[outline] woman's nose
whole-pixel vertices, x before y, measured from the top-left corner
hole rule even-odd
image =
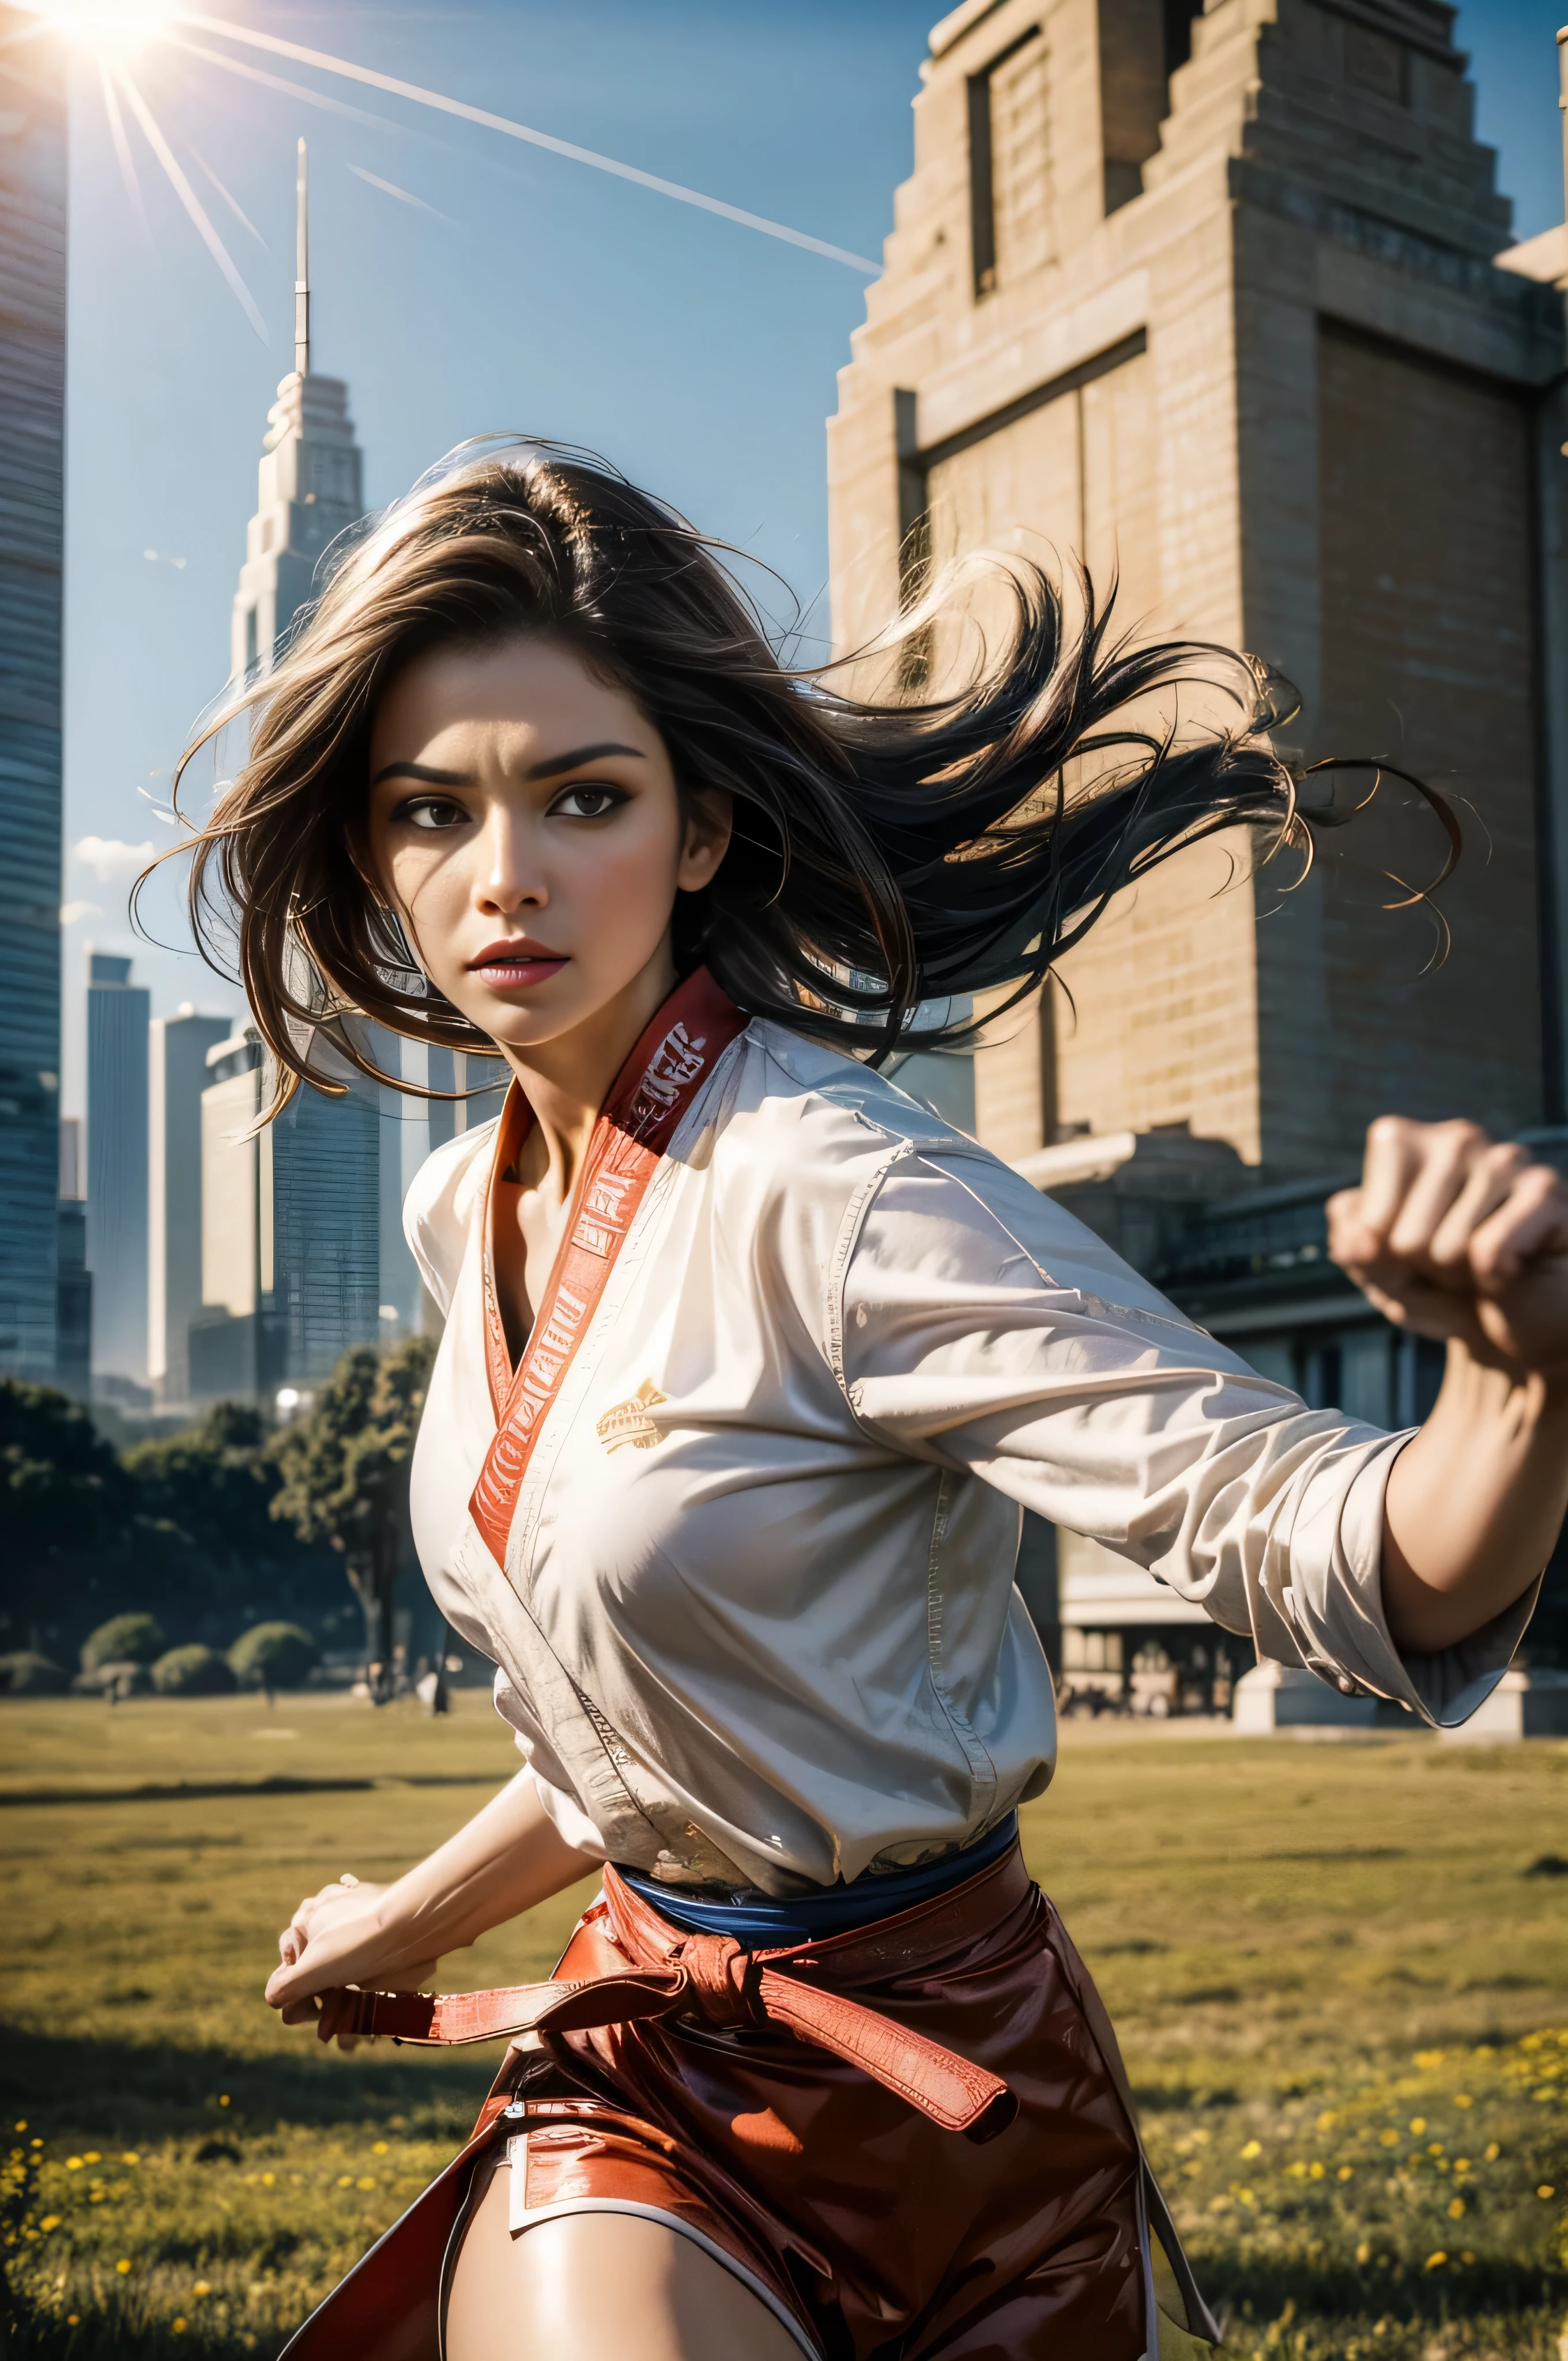
[[[509,814],[495,813],[486,829],[478,874],[479,898],[485,906],[504,914],[527,906],[543,907],[549,896],[531,852],[528,830],[520,827]]]

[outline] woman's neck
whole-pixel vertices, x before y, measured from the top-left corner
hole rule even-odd
[[[523,1187],[564,1205],[574,1189],[606,1098],[641,1035],[675,988],[678,978],[667,946],[614,998],[580,1026],[537,1047],[500,1049],[528,1101],[534,1118],[515,1159],[514,1175]]]

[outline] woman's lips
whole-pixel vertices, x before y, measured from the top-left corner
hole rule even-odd
[[[530,949],[511,950],[497,947],[486,952],[470,964],[470,972],[494,990],[527,988],[549,980],[566,963],[565,957]]]

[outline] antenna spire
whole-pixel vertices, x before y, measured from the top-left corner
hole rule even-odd
[[[302,137],[298,141],[297,181],[297,229],[295,300],[295,373],[302,379],[308,373],[310,365],[310,305],[308,254],[308,182],[306,142]]]

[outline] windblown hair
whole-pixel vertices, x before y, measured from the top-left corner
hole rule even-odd
[[[677,900],[674,949],[682,973],[703,962],[741,1009],[872,1056],[973,1038],[968,996],[1003,985],[1007,1007],[1036,988],[1120,888],[1193,841],[1239,823],[1302,842],[1292,774],[1260,734],[1287,716],[1260,668],[1219,648],[1118,640],[1086,579],[1082,626],[1069,634],[1059,591],[1037,566],[1008,560],[1011,641],[951,694],[871,702],[834,690],[831,667],[805,670],[784,663],[717,543],[597,460],[554,445],[532,445],[463,457],[398,502],[345,556],[275,667],[214,719],[181,762],[249,708],[249,757],[194,838],[190,897],[199,943],[213,964],[236,970],[277,1068],[280,1107],[304,1079],[334,1087],[322,1041],[374,1074],[356,1012],[412,1038],[472,1051],[493,1047],[422,975],[399,917],[364,873],[369,740],[378,698],[410,661],[436,644],[478,647],[521,632],[558,640],[632,697],[662,733],[684,798],[721,791],[733,798],[735,835],[713,883]],[[1148,719],[1151,699],[1195,678],[1228,690],[1237,727],[1195,734]],[[954,592],[940,583],[878,646],[911,677]]]

